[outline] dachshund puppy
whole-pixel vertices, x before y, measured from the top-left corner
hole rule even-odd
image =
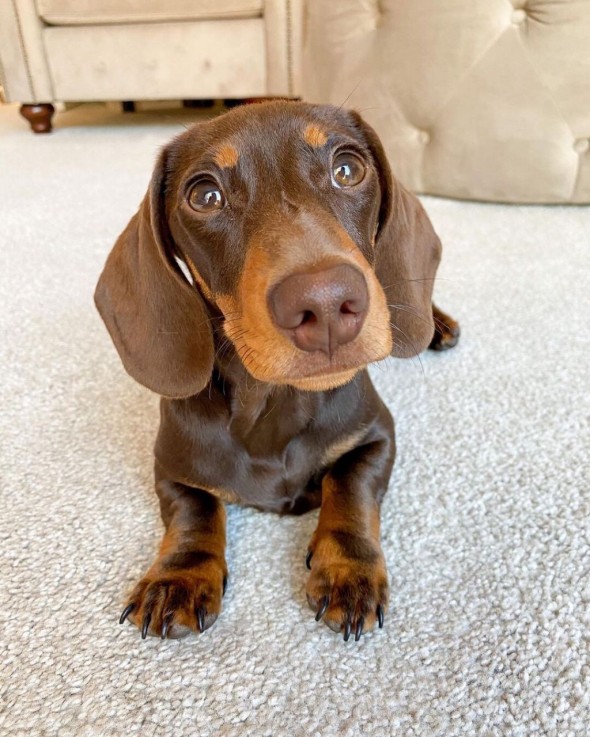
[[[355,113],[329,106],[279,101],[241,107],[183,132],[161,151],[147,194],[109,256],[95,292],[95,302],[129,375],[161,396],[161,422],[155,448],[155,482],[166,532],[156,559],[130,595],[120,621],[131,620],[145,636],[177,637],[209,628],[220,614],[228,573],[225,557],[225,503],[239,503],[274,512],[299,514],[320,506],[318,524],[307,551],[307,599],[316,616],[347,639],[382,625],[388,602],[387,570],[380,542],[380,506],[387,489],[395,454],[393,420],[371,383],[366,366],[387,356],[412,357],[429,346],[442,351],[458,342],[458,324],[432,306],[432,288],[442,246],[418,200],[395,181],[376,133]]]

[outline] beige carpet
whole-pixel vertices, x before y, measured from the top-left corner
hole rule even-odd
[[[463,338],[457,351],[376,367],[373,377],[397,418],[399,459],[383,511],[383,541],[392,579],[392,606],[383,630],[347,644],[313,619],[305,600],[305,550],[317,516],[285,519],[238,508],[230,509],[228,562],[232,573],[223,613],[210,632],[181,641],[141,640],[136,629],[116,623],[127,591],[150,563],[162,529],[151,481],[151,448],[157,424],[157,399],[126,376],[92,304],[93,286],[109,248],[143,195],[158,147],[180,128],[183,113],[120,115],[89,107],[58,115],[56,132],[47,138],[30,134],[12,106],[0,107],[0,329],[1,618],[0,731],[2,737],[240,736],[267,737],[458,737],[587,737],[590,726],[590,210],[581,208],[529,208],[424,200],[447,249],[437,291],[439,304],[462,320]]]

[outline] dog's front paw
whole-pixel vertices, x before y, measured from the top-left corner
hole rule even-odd
[[[183,637],[191,632],[203,632],[215,622],[220,613],[227,580],[227,571],[225,561],[206,552],[176,553],[158,561],[135,587],[120,618],[121,625],[128,618],[141,630],[142,639],[148,635],[159,636],[163,639]]]
[[[322,619],[334,631],[343,633],[346,642],[353,632],[357,642],[363,633],[372,630],[376,623],[381,628],[387,607],[388,591],[387,573],[384,557],[379,544],[370,539],[343,531],[324,532],[321,537],[312,541],[306,562],[311,572],[306,588],[308,604],[316,614],[316,621]]]

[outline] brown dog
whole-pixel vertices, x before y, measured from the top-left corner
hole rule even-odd
[[[95,302],[129,374],[162,397],[160,427],[155,449],[156,487],[166,530],[158,557],[131,594],[120,621],[130,618],[145,635],[177,636],[210,627],[219,614],[227,579],[224,502],[237,502],[269,511],[298,514],[321,505],[318,524],[309,546],[307,597],[317,617],[348,638],[382,625],[388,599],[387,569],[380,545],[380,505],[388,486],[395,451],[393,419],[373,388],[365,366],[388,356],[410,357],[430,346],[441,350],[457,343],[458,324],[431,305],[432,290],[441,244],[419,202],[394,180],[375,132],[354,112],[293,102],[274,102],[243,107],[185,131],[161,151],[146,198],[113,248],[96,289]]]

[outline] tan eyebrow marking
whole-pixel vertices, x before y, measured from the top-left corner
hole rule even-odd
[[[217,151],[214,158],[215,162],[222,168],[234,167],[237,163],[239,158],[239,153],[235,146],[228,144],[224,144]]]
[[[318,125],[311,123],[305,127],[303,134],[304,140],[311,146],[315,148],[325,145],[327,141],[327,135]]]

